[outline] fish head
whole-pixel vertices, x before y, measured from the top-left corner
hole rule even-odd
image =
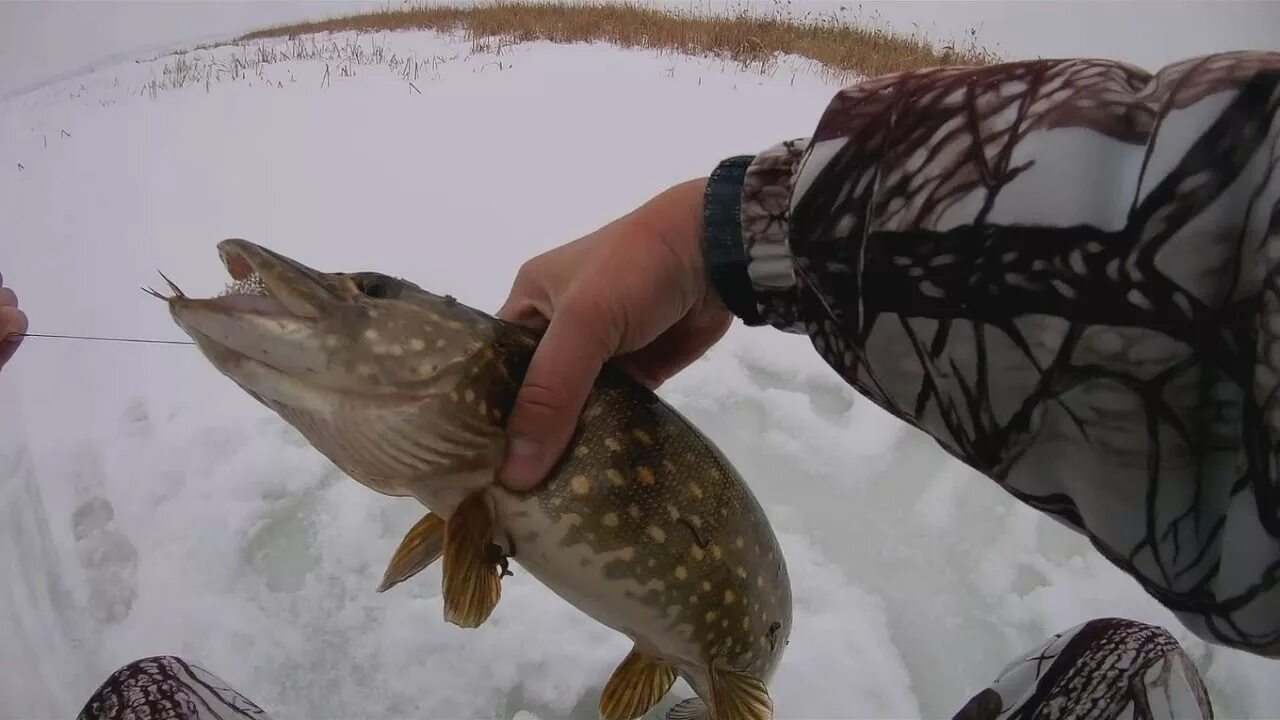
[[[437,407],[495,331],[492,318],[445,295],[436,295],[410,282],[377,272],[322,272],[247,240],[231,239],[218,243],[219,255],[233,281],[222,295],[208,298],[190,298],[173,285],[174,295],[166,299],[173,320],[188,334],[215,368],[303,432],[314,446],[354,477],[386,493],[392,485],[403,485],[443,460],[427,449],[433,433],[466,431],[492,445],[493,434],[487,425],[442,425]],[[459,453],[475,449],[455,441],[449,447]]]
[[[433,294],[412,283],[377,272],[322,272],[249,241],[234,239],[218,243],[219,254],[234,282],[218,297],[198,299],[179,293],[167,299],[172,317],[216,367],[255,393],[279,403],[297,406],[322,405],[338,396],[407,401],[428,396],[432,385],[482,345],[487,330],[482,315],[447,296]]]

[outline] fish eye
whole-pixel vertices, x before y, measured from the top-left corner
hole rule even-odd
[[[363,293],[369,297],[382,299],[388,297],[389,292],[386,284],[379,280],[373,280],[366,283],[362,289]]]
[[[355,286],[365,296],[377,299],[390,299],[400,296],[400,289],[397,282],[393,278],[376,274],[366,274],[352,277]]]

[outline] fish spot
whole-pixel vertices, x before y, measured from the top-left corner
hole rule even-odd
[[[588,456],[590,452],[589,448],[585,445],[578,445],[574,450],[574,455],[579,457],[583,457]]]
[[[378,331],[373,328],[369,328],[364,331],[363,336],[366,341],[372,342],[376,342],[379,337]],[[376,347],[375,350],[376,353]]]
[[[721,623],[722,627],[727,628],[729,624],[729,622],[727,618],[721,621],[723,622]]]
[[[635,547],[627,547],[618,551],[618,557],[625,561],[633,560],[635,556]]]
[[[743,537],[739,536],[735,541],[736,548],[743,549],[745,546],[745,542]]]
[[[694,559],[699,561],[703,559],[705,555],[704,551],[699,546],[695,544],[690,546],[690,552]]]
[[[663,468],[669,472],[673,474],[677,473],[677,469],[673,463],[669,460],[663,460]]]
[[[643,465],[636,468],[637,479],[644,485],[649,486],[655,484],[655,478],[651,470]]]
[[[735,573],[742,578],[747,578],[747,574],[743,566],[737,566],[735,569]]]
[[[692,594],[689,598],[689,602],[692,606],[697,604],[697,596]]]
[[[727,606],[731,604],[735,601],[735,596],[732,590],[726,589],[724,595],[724,602]]]
[[[655,525],[650,525],[647,531],[651,538],[656,542],[661,543],[665,541],[666,537],[665,531],[661,528]]]
[[[436,340],[435,346],[438,348],[443,348],[447,345],[447,341],[443,338]]]
[[[471,403],[475,401],[475,393],[473,389],[467,388],[465,391],[464,396],[467,402]]]
[[[703,591],[709,591],[712,589],[712,585],[710,581],[705,580],[701,583]]]
[[[424,340],[420,338],[413,338],[408,341],[410,349],[416,352],[420,352],[424,350],[426,346],[426,344]]]
[[[674,572],[676,579],[683,580],[687,578],[687,569],[683,566],[677,566]]]
[[[479,414],[484,415],[486,414],[488,409],[487,404],[484,400],[478,400],[478,410]]]
[[[720,560],[722,557],[722,553],[720,549],[715,543],[710,546],[710,551],[712,555],[715,560]]]
[[[398,357],[403,355],[404,351],[403,347],[397,344],[388,346],[388,353],[394,357]]]
[[[764,586],[764,582],[763,575],[757,577],[757,585],[758,587],[762,587]]]
[[[689,492],[695,496],[695,498],[701,499],[703,496],[703,491],[700,486],[696,483],[689,483],[688,488]]]
[[[621,473],[617,470],[611,468],[606,471],[606,475],[614,486],[620,486],[624,484],[625,480]]]
[[[652,558],[647,561],[647,566],[651,568],[656,566],[656,560]]]
[[[428,363],[423,363],[418,366],[418,374],[424,377],[428,377],[435,373],[435,365]]]
[[[705,614],[704,618],[707,623],[711,623],[715,620],[717,616],[717,612],[714,610],[710,610]]]
[[[619,519],[616,513],[611,512],[606,514],[602,517],[602,524],[608,527],[615,527],[619,524]]]
[[[663,591],[666,587],[664,582],[657,579],[653,579],[645,586],[657,591]]]
[[[496,408],[491,409],[491,414],[494,420],[502,420],[502,411]]]
[[[582,520],[581,516],[575,513],[565,513],[562,517],[563,519],[569,526],[574,527],[581,525]]]
[[[750,623],[750,617],[743,615],[741,626],[743,630],[748,630]],[[748,658],[750,655],[748,652]]]
[[[638,519],[641,517],[641,513],[640,508],[636,505],[633,504],[628,507],[628,512],[633,519]]]
[[[590,490],[590,480],[584,475],[577,475],[572,478],[570,484],[574,493],[578,495],[586,495]]]
[[[621,444],[614,438],[610,437],[605,439],[605,444],[608,449],[612,451],[620,451],[622,448]]]
[[[459,401],[459,396],[456,390],[451,390],[449,394],[450,399],[454,401]]]
[[[652,438],[644,430],[637,429],[633,431],[633,436],[642,444],[646,446],[652,444]]]
[[[667,506],[668,514],[673,521],[679,520],[680,516],[679,510],[674,506],[669,504]]]

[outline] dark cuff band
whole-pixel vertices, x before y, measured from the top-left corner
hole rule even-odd
[[[743,244],[740,213],[742,190],[745,174],[755,156],[735,156],[722,161],[710,175],[704,197],[703,246],[704,258],[712,286],[728,309],[748,326],[758,326],[766,324],[758,309],[747,268],[749,262]]]

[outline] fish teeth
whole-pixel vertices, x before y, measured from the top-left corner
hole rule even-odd
[[[254,273],[243,279],[239,280],[234,280],[227,285],[221,296],[238,295],[245,295],[268,296],[269,294],[265,284],[260,275]]]

